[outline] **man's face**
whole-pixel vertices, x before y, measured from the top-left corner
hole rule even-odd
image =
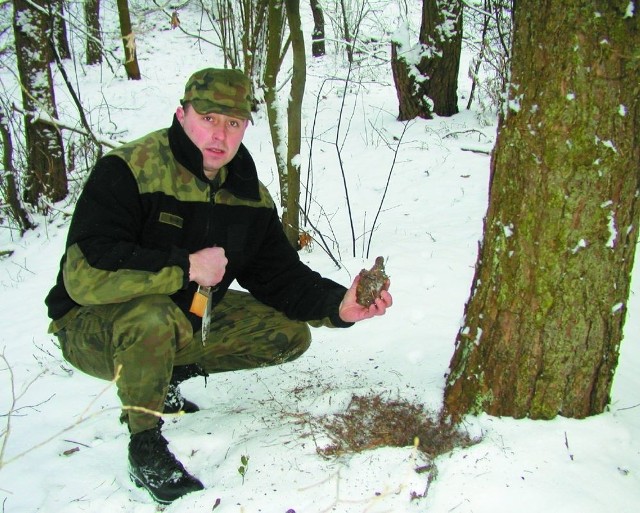
[[[210,180],[214,178],[220,169],[233,159],[241,143],[249,120],[214,113],[204,114],[198,113],[190,104],[185,108],[178,106],[176,116],[189,138],[202,151],[204,172]]]

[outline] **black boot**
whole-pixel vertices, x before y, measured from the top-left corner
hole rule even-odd
[[[176,366],[173,370],[171,379],[166,398],[165,399],[163,412],[171,414],[182,411],[185,413],[193,413],[199,411],[199,407],[194,403],[184,398],[181,393],[178,385],[182,382],[193,377],[200,376],[204,376],[206,381],[207,374],[201,366],[197,364],[189,364],[191,365]]]
[[[139,487],[145,488],[158,503],[168,504],[186,494],[204,489],[202,483],[196,478],[188,473],[183,466],[168,449],[168,441],[162,436],[160,424],[156,428],[131,435],[129,446],[129,471],[132,481]]]
[[[199,411],[199,407],[194,403],[184,398],[177,384],[170,383],[164,403],[164,413],[169,414],[179,413],[181,411],[185,413],[193,413]]]

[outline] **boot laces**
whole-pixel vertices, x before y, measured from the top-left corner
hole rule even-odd
[[[139,465],[138,469],[143,478],[150,484],[157,487],[164,483],[177,482],[186,474],[186,470],[169,449],[168,442],[161,434],[158,427],[154,433],[150,433],[146,440],[141,443],[139,449],[142,456],[143,464]]]

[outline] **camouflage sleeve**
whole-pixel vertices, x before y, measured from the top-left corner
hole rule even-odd
[[[155,294],[161,294],[170,295],[183,287],[183,270],[177,266],[165,267],[156,272],[129,269],[105,270],[93,267],[84,256],[78,244],[68,248],[63,269],[63,275],[65,287],[70,297],[77,303],[81,305],[92,305],[124,302],[139,296]]]
[[[145,214],[138,192],[137,185],[127,165],[121,159],[114,157],[103,157],[96,165],[90,176],[76,205],[68,236],[65,261],[62,269],[65,287],[73,300],[81,305],[123,302],[142,295],[157,294],[172,294],[188,285],[188,251],[176,248],[166,250],[144,247],[138,242],[140,233],[144,230]]]

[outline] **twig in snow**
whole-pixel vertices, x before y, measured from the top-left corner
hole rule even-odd
[[[568,438],[566,431],[565,431],[564,435],[565,439],[565,445],[569,454],[570,459],[573,461],[574,459],[574,457],[569,447]]]

